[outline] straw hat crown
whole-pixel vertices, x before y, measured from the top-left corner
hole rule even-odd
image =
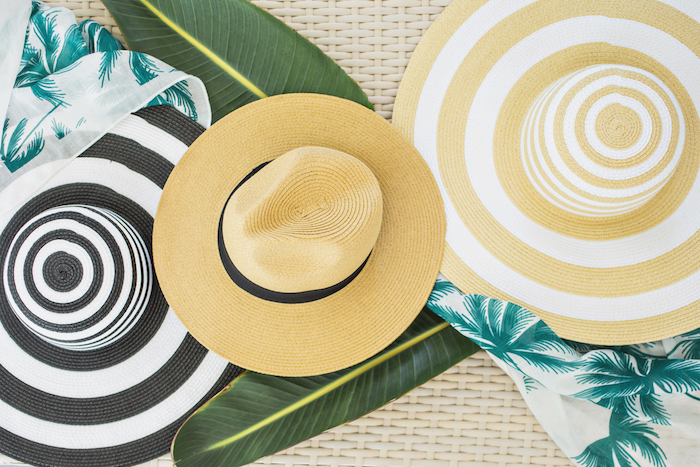
[[[280,292],[291,293],[321,289],[335,285],[350,276],[366,261],[378,237],[382,219],[382,198],[379,184],[372,172],[363,162],[341,151],[320,147],[302,147],[290,151],[266,165],[234,191],[224,211],[222,229],[224,243],[232,261],[245,277],[264,288]]]
[[[153,228],[154,264],[166,298],[191,334],[209,349],[249,370],[283,376],[307,376],[337,371],[368,359],[394,341],[421,312],[434,284],[444,250],[445,214],[435,179],[417,150],[386,120],[361,104],[331,96],[307,93],[272,96],[241,107],[215,123],[190,148],[167,181]]]

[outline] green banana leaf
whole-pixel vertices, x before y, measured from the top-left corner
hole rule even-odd
[[[349,99],[373,109],[367,97],[356,83],[336,64],[319,49],[278,19],[246,0],[103,0],[122,32],[131,50],[150,54],[178,69],[199,77],[205,83],[212,107],[214,122],[233,110],[254,100],[276,94],[302,92],[327,94]]]
[[[300,442],[331,428],[350,421],[386,404],[441,373],[478,350],[477,346],[454,329],[447,323],[425,308],[407,330],[386,349],[375,356],[351,368],[319,376],[297,378],[277,377],[247,371],[233,381],[229,387],[198,410],[179,430],[172,445],[172,456],[178,467],[232,467],[241,466]]]

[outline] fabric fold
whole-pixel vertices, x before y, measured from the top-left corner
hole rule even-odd
[[[645,466],[662,467],[694,465],[700,453],[700,428],[697,423],[700,418],[700,330],[661,341],[635,345],[603,347],[562,340],[538,317],[518,305],[479,295],[464,294],[443,276],[439,276],[427,306],[490,354],[494,360],[515,382],[534,415],[566,455],[581,467],[618,466]]]
[[[211,123],[211,112],[204,85],[198,78],[179,71],[151,56],[127,50],[103,27],[91,19],[76,25],[74,12],[62,7],[49,8],[45,3],[21,0],[13,9],[0,12],[0,21],[7,23],[22,20],[15,10],[21,6],[31,13],[25,28],[3,28],[2,35],[14,34],[3,43],[22,43],[19,62],[7,103],[0,111],[5,113],[0,151],[0,212],[4,212],[18,205],[34,193],[62,167],[98,139],[125,116],[147,105],[169,104],[207,128]],[[0,63],[9,63],[18,52],[11,47],[0,54]],[[0,106],[8,91],[6,83],[0,90]],[[23,40],[18,40],[17,34],[24,35]]]
[[[0,52],[0,69],[5,70],[14,70],[18,68],[21,60],[24,41],[23,36],[27,22],[31,12],[31,6],[29,2],[7,2],[3,6],[3,14],[0,14],[0,43],[4,44]],[[13,72],[6,72],[0,73],[0,117],[4,122],[5,115],[11,96],[15,77]]]

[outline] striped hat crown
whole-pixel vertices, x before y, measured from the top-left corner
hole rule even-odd
[[[242,371],[202,347],[184,328],[164,298],[154,272],[151,247],[154,216],[163,186],[172,168],[204,128],[169,106],[148,107],[128,116],[52,178],[31,200],[0,217],[0,386],[0,452],[33,465],[75,466],[136,465],[166,453],[177,429],[194,410],[218,392]]]
[[[477,293],[517,303],[537,314],[562,337],[597,344],[621,344],[647,342],[676,335],[700,327],[700,185],[697,181],[699,168],[700,104],[700,4],[694,1],[656,0],[599,1],[583,0],[454,0],[431,26],[414,52],[399,89],[394,110],[394,124],[415,144],[438,180],[448,216],[447,249],[440,271],[465,293]]]

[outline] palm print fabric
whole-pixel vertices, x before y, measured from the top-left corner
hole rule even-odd
[[[211,112],[203,83],[197,78],[174,69],[153,57],[140,53],[128,51],[101,25],[91,19],[76,25],[75,14],[66,8],[51,8],[41,2],[26,0],[13,0],[0,10],[0,37],[4,46],[0,49],[0,67],[4,71],[0,83],[0,114],[3,124],[0,146],[0,212],[8,210],[22,202],[36,191],[55,173],[124,117],[147,105],[170,104],[206,128],[210,125]],[[16,189],[5,190],[13,182]]]
[[[560,339],[542,320],[518,305],[478,295],[463,294],[450,282],[440,275],[428,302],[428,307],[489,353],[497,364],[512,377],[534,415],[562,450],[579,467],[681,467],[700,465],[700,355],[700,330],[654,343],[611,347],[593,346]]]

